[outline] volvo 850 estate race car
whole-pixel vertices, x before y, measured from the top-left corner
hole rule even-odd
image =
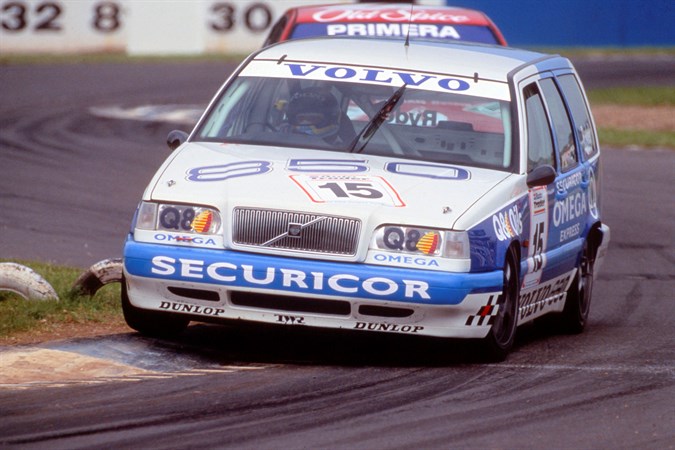
[[[429,6],[398,4],[371,3],[373,4],[338,4],[294,7],[287,10],[272,27],[263,46],[286,40],[322,36],[345,37],[373,37],[399,39],[430,40],[448,42],[467,41],[491,44],[506,45],[506,41],[499,29],[489,17],[481,11],[465,8],[445,6]]]
[[[606,252],[611,230],[601,221],[600,151],[593,121],[579,77],[568,59],[504,47],[469,44],[410,43],[370,39],[355,40],[346,46],[343,40],[325,38],[284,42],[262,49],[247,58],[217,93],[191,134],[172,132],[167,139],[174,150],[145,189],[124,248],[123,310],[129,326],[143,333],[169,335],[183,330],[191,320],[206,321],[229,319],[276,324],[483,340],[487,354],[503,359],[512,346],[517,326],[552,312],[565,329],[580,332],[587,322],[594,276]]]

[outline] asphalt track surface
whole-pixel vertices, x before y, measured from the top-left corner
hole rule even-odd
[[[513,354],[502,364],[485,364],[476,359],[472,347],[455,342],[347,333],[319,333],[297,328],[192,326],[181,338],[168,341],[145,338],[131,332],[98,338],[51,342],[37,346],[0,349],[0,447],[5,448],[411,448],[673,448],[675,444],[675,274],[673,184],[675,169],[675,152],[604,148],[604,219],[612,228],[612,242],[594,293],[588,330],[579,336],[557,335],[544,321],[520,330]],[[161,121],[109,119],[92,114],[92,108],[115,106],[127,109],[145,105],[205,105],[233,66],[211,62],[193,63],[0,66],[0,260],[53,261],[85,268],[102,259],[119,256],[129,222],[143,188],[168,152],[164,142],[168,130],[184,127]],[[675,84],[675,61],[666,60],[591,60],[576,64],[587,87],[629,84]],[[23,375],[14,379],[7,368],[25,368]]]

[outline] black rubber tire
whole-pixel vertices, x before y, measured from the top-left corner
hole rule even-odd
[[[565,306],[558,323],[561,332],[569,334],[577,334],[582,332],[587,324],[590,308],[593,284],[593,271],[595,260],[595,248],[592,243],[586,240],[583,247],[576,275],[566,294]]]
[[[517,259],[514,249],[510,249],[507,254],[504,269],[504,285],[503,292],[497,303],[499,306],[498,312],[494,319],[491,330],[483,340],[483,347],[486,357],[489,361],[498,362],[504,361],[507,357],[514,344],[517,326],[518,308],[518,301],[520,286]]]
[[[171,314],[141,309],[132,305],[129,300],[127,291],[126,282],[122,279],[121,296],[123,315],[128,326],[144,335],[163,338],[171,338],[178,335],[186,329],[189,324],[189,319]]]

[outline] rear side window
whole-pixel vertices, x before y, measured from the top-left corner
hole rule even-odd
[[[590,113],[580,87],[574,75],[570,74],[566,74],[558,77],[559,83],[569,106],[576,129],[579,142],[585,159],[588,159],[598,153],[598,148],[594,128],[592,124]]]
[[[550,129],[543,102],[538,88],[536,84],[532,83],[524,89],[524,93],[526,114],[528,138],[528,172],[539,166],[547,164],[556,167],[553,145]]]
[[[570,120],[562,98],[552,78],[547,78],[540,81],[543,96],[548,107],[552,122],[555,135],[555,141],[560,157],[561,167],[563,173],[578,165],[578,159],[575,141]]]
[[[273,26],[266,39],[263,45],[263,47],[270,45],[279,41],[284,30],[288,22],[288,15],[284,14]]]

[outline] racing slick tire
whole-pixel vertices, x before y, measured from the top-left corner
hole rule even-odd
[[[121,285],[121,297],[123,313],[126,322],[128,326],[144,335],[161,338],[170,338],[176,336],[186,329],[190,321],[185,318],[167,313],[146,310],[138,308],[132,305],[129,299],[127,291],[126,283],[123,278]]]
[[[497,302],[499,307],[491,328],[488,334],[482,341],[485,356],[488,360],[496,362],[504,361],[514,344],[517,326],[518,299],[520,286],[517,261],[517,257],[515,252],[512,247],[507,253],[504,268],[504,286],[502,294]]]
[[[593,283],[595,256],[595,248],[591,241],[585,240],[579,263],[577,273],[570,287],[567,291],[565,305],[562,313],[558,319],[558,324],[561,332],[569,334],[577,334],[583,331],[587,323],[590,307],[592,293]]]

